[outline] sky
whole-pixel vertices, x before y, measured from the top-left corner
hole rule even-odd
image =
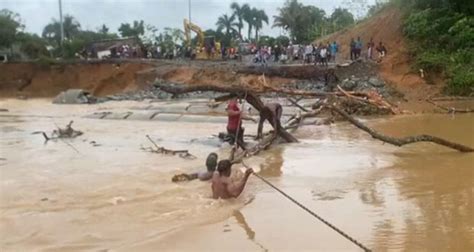
[[[191,20],[204,30],[216,28],[215,24],[219,16],[226,14],[231,15],[230,3],[236,2],[240,4],[249,3],[251,7],[265,10],[270,20],[269,25],[265,24],[260,34],[275,36],[286,34],[281,28],[271,28],[273,21],[273,16],[278,14],[278,9],[284,5],[285,0],[185,0],[62,0],[63,15],[70,14],[78,20],[83,30],[96,30],[105,23],[111,32],[116,32],[121,23],[131,23],[135,20],[144,20],[145,24],[150,24],[158,28],[160,33],[166,27],[178,28],[183,29],[183,19],[188,17],[189,13],[188,3],[191,2]],[[58,0],[0,0],[0,9],[8,9],[19,14],[25,27],[25,31],[40,34],[45,26],[54,18],[59,20],[59,13]],[[337,7],[349,8],[348,2],[365,2],[369,5],[375,4],[375,0],[298,0],[304,5],[313,5],[324,10],[329,14]],[[352,8],[354,14],[363,15],[361,8]],[[246,25],[243,34],[247,34]]]

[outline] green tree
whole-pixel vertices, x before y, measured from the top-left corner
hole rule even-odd
[[[474,18],[472,15],[472,4],[465,4],[462,9],[460,1],[422,0],[407,1],[403,0],[401,2],[407,4],[407,8],[408,14],[404,24],[404,33],[412,44],[411,48],[415,61],[415,69],[423,69],[427,74],[427,82],[434,76],[445,78],[447,84],[446,91],[451,94],[458,95],[472,95],[474,91]]]
[[[331,32],[337,31],[342,29],[355,23],[354,18],[351,12],[350,12],[346,9],[340,8],[336,8],[332,14],[331,13],[330,21],[332,28]]]
[[[35,34],[20,32],[17,37],[17,41],[20,45],[20,50],[24,53],[30,58],[34,59],[39,58],[43,56],[49,56],[49,53],[46,47],[47,45],[46,41],[42,39],[42,38]]]
[[[266,11],[262,10],[252,9],[254,18],[255,37],[255,40],[258,41],[258,34],[259,30],[263,27],[263,23],[264,21],[267,25],[268,23],[268,17],[265,12]]]
[[[184,32],[180,29],[176,28],[172,28],[166,27],[165,29],[164,27],[164,32],[170,37],[172,41],[175,45],[179,45],[183,43],[184,41]]]
[[[18,34],[24,27],[21,23],[20,16],[17,14],[10,11],[6,9],[2,9],[0,12],[0,47],[10,48],[12,44],[16,41]]]
[[[144,22],[143,20],[139,21],[135,21],[137,20],[133,21],[133,24],[126,23],[122,23],[119,28],[118,30],[120,33],[121,37],[134,37],[138,38],[145,33],[145,27]]]
[[[109,29],[104,23],[98,30],[98,32],[104,34],[108,34],[109,30]]]
[[[43,30],[42,37],[47,40],[54,45],[58,47],[61,43],[61,29],[60,22],[54,19],[53,19],[51,23],[47,24]],[[80,29],[80,24],[73,16],[69,15],[65,15],[63,20],[64,38],[69,41],[73,39],[79,33]]]
[[[232,32],[236,30],[235,29],[234,27],[240,27],[237,25],[239,24],[235,22],[235,17],[236,16],[232,15],[229,17],[226,13],[218,18],[218,21],[216,22],[217,30],[220,31],[225,30],[226,32],[225,31],[226,36],[231,36]]]
[[[298,19],[302,12],[303,5],[296,0],[287,0],[282,8],[278,8],[279,14],[274,16],[274,23],[272,27],[280,27],[286,30],[290,33],[291,40],[296,40],[297,32],[297,28],[299,24]]]
[[[315,36],[321,35],[325,33],[327,20],[325,17],[325,12],[317,7],[311,6],[305,6],[296,0],[287,0],[282,8],[279,8],[279,14],[274,17],[274,22],[273,27],[281,27],[289,32],[292,41],[299,43],[306,43],[312,41],[317,38]]]
[[[289,45],[290,39],[286,36],[279,36],[275,39],[275,43],[278,45],[286,47]]]
[[[250,9],[249,5],[247,4],[243,4],[241,7],[238,3],[234,2],[231,4],[231,8],[233,11],[233,15],[237,18],[238,24],[237,22],[238,33],[241,40],[242,38],[242,33],[241,31],[243,27],[243,23],[245,15]]]
[[[255,21],[254,17],[255,17],[256,10],[255,8],[251,9],[250,7],[246,9],[245,10],[243,16],[245,22],[247,22],[248,28],[248,40],[251,40],[252,29],[254,25]]]

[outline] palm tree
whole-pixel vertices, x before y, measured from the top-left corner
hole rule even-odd
[[[246,21],[248,25],[248,37],[249,41],[251,39],[252,29],[254,25],[255,21],[255,14],[257,11],[257,9],[255,8],[250,9],[250,8],[245,10],[243,18],[244,18],[244,21]]]
[[[256,11],[253,14],[254,18],[255,36],[255,41],[258,41],[258,32],[262,27],[264,21],[267,25],[268,23],[268,17],[265,12],[264,10],[260,10],[252,9]]]
[[[299,22],[298,18],[300,17],[303,7],[303,5],[295,0],[290,0],[285,3],[284,8],[279,8],[279,15],[274,16],[274,23],[272,27],[281,27],[286,30],[290,30],[291,39],[293,40],[295,39],[296,31]]]
[[[64,35],[66,39],[71,40],[74,36],[78,34],[80,30],[80,24],[73,16],[69,15],[65,15],[63,22],[64,34]]]
[[[70,15],[65,15],[63,22],[64,36],[65,40],[72,40],[80,31],[80,22],[76,21],[74,17]],[[56,41],[59,46],[61,38],[61,33],[60,22],[54,19],[53,18],[52,22],[45,26],[45,27],[42,34],[43,37],[53,41]]]
[[[247,13],[250,9],[250,8],[248,4],[243,4],[241,7],[238,3],[234,2],[231,4],[231,8],[233,11],[233,15],[237,18],[238,24],[237,22],[238,33],[240,37],[240,39],[242,39],[242,35],[241,31],[243,27],[243,22],[246,11]]]
[[[230,18],[226,13],[218,18],[218,20],[216,23],[218,32],[219,31],[226,30],[226,36],[228,36],[235,31],[235,30],[234,26],[239,27],[238,23],[235,23],[235,15],[231,15]]]

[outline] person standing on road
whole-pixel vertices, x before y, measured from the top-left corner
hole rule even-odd
[[[380,61],[386,56],[387,52],[387,50],[382,41],[380,41],[380,42],[376,49],[378,51],[379,55],[379,61]]]
[[[352,60],[356,60],[356,43],[354,39],[355,38],[352,38],[350,44],[350,59]]]
[[[338,52],[338,43],[337,45],[336,41],[332,41],[334,42],[330,45],[330,51],[332,60],[335,64],[336,60],[336,56]]]
[[[373,52],[375,45],[374,41],[373,43],[373,38],[371,38],[367,45],[367,58],[371,60],[373,59]]]
[[[328,52],[326,47],[325,46],[321,46],[320,52],[321,64],[322,65],[327,67],[328,65],[328,61],[327,57]]]
[[[356,50],[356,59],[359,59],[360,57],[363,46],[363,44],[359,36],[358,38],[355,46]]]

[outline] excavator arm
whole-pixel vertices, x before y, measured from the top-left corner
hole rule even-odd
[[[194,31],[197,34],[198,38],[198,48],[202,48],[204,45],[204,34],[200,27],[190,22],[186,19],[184,19],[183,24],[184,24],[184,28],[186,40],[186,42],[188,45],[189,47],[191,44],[191,40],[190,31]]]

